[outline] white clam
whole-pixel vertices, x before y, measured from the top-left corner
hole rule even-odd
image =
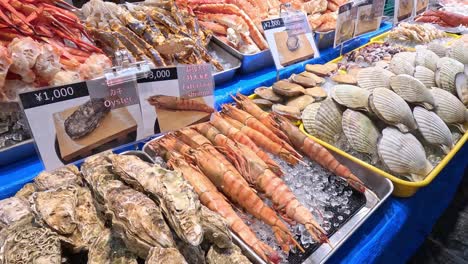
[[[447,155],[453,147],[454,143],[453,142],[452,135],[448,127],[439,116],[435,113],[418,106],[413,109],[413,114],[416,121],[418,125],[418,128],[422,135],[425,140],[429,143],[435,145],[440,146]]]

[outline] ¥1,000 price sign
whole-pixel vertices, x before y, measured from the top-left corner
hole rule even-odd
[[[213,92],[214,88],[214,81],[212,76],[210,63],[200,65],[181,65],[174,67],[153,69],[147,78],[138,80],[138,92],[143,119],[144,133],[147,136],[175,130],[197,123],[209,120],[211,113],[213,112],[214,100]]]

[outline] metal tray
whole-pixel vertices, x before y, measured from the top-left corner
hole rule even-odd
[[[214,80],[216,85],[218,85],[231,80],[234,76],[236,72],[241,66],[241,61],[217,43],[211,40],[207,48],[210,54],[214,52],[219,59],[220,60],[232,65],[232,68],[226,69],[220,72],[213,73]]]
[[[393,190],[393,185],[390,180],[382,177],[371,170],[353,161],[334,152],[332,152],[337,159],[346,166],[366,184],[371,191],[365,193],[365,204],[359,209],[331,235],[329,239],[334,248],[332,248],[328,245],[324,244],[313,250],[313,253],[305,252],[311,254],[299,262],[296,260],[292,262],[297,263],[324,263],[364,222],[369,216],[377,210],[380,206],[391,194]],[[142,150],[151,157],[156,156],[149,146],[150,141],[143,146]],[[259,259],[255,263],[266,263],[253,252],[254,256]],[[300,257],[295,257],[295,259],[302,258]]]
[[[267,67],[273,66],[274,64],[273,58],[269,49],[253,54],[245,54],[241,53],[237,50],[223,42],[215,36],[211,39],[224,49],[237,58],[243,63],[240,68],[240,72],[244,74],[251,73]]]
[[[237,235],[230,231],[231,234],[234,241],[241,249],[246,256],[252,261],[256,263],[265,263],[251,248],[240,239]],[[126,151],[119,154],[124,155],[133,155],[138,157],[144,161],[151,163],[155,163],[152,157],[143,151]]]

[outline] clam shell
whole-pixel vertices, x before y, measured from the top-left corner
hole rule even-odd
[[[442,57],[446,56],[447,48],[443,45],[437,42],[433,41],[427,45],[427,49],[432,51],[440,57]]]
[[[293,106],[299,108],[300,111],[304,110],[307,106],[315,101],[315,100],[312,96],[308,95],[304,95],[294,98],[291,99],[287,101],[286,106]]]
[[[257,98],[252,100],[255,104],[263,108],[270,108],[274,103],[268,100],[260,98]]]
[[[433,71],[437,70],[437,61],[439,60],[439,56],[433,52],[427,49],[419,49],[416,51],[415,60],[415,65],[418,66],[423,66]]]
[[[426,87],[426,88],[430,88],[436,86],[435,79],[435,72],[423,66],[416,66],[415,69],[414,77],[423,83]]]
[[[415,52],[403,51],[405,52],[400,52],[395,54],[392,58],[396,58],[398,60],[402,59],[408,62],[410,65],[415,66],[416,60],[416,54]]]
[[[417,125],[413,117],[411,110],[409,106],[402,98],[392,91],[388,89],[382,88],[378,88],[373,91],[369,98],[369,103],[370,107],[375,114],[383,121],[388,124],[396,126],[399,130],[405,133],[411,130],[417,129]]]
[[[458,97],[462,102],[465,106],[468,106],[468,78],[466,74],[464,73],[458,73],[456,76],[455,84]]]
[[[438,116],[447,124],[459,124],[458,127],[463,133],[465,130],[462,123],[468,122],[468,110],[462,102],[456,97],[452,94],[442,89],[433,87],[431,91],[433,95],[435,103],[435,111]]]
[[[448,127],[438,115],[421,107],[418,106],[414,108],[413,113],[415,119],[418,125],[418,128],[425,140],[431,144],[437,145],[441,147],[443,151],[447,154],[453,147],[453,142],[452,135]]]
[[[301,117],[301,111],[298,107],[294,106],[287,106],[279,104],[276,104],[272,106],[272,111],[279,114],[291,119],[295,120],[299,120]]]
[[[301,85],[294,83],[289,82],[285,80],[281,80],[279,81],[274,83],[272,87],[273,91],[277,94],[282,95],[288,97],[292,97],[300,95],[305,94],[305,89]]]
[[[465,44],[463,40],[457,40],[452,44],[451,48],[447,51],[447,56],[456,60],[464,64],[468,64],[468,45]]]
[[[456,74],[460,72],[464,72],[464,65],[458,61],[450,58],[445,57],[438,60],[437,65],[436,78],[436,82],[439,87],[450,92],[451,93],[455,94],[456,90],[455,83],[455,78]]]
[[[309,88],[313,87],[318,83],[313,79],[315,78],[304,77],[306,76],[300,75],[292,74],[290,78],[291,81],[300,85],[304,87],[305,88]]]
[[[306,131],[322,140],[330,143],[334,143],[336,139],[342,130],[341,117],[341,112],[336,104],[330,99],[327,99],[321,102],[311,104],[305,108],[302,114],[302,118]]]
[[[335,85],[332,89],[331,93],[331,97],[339,104],[353,109],[362,110],[360,109],[368,110],[368,100],[370,93],[368,90],[361,88],[357,86],[349,85]]]
[[[319,76],[327,76],[338,69],[338,65],[335,63],[327,63],[323,65],[319,64],[307,64],[305,68],[307,72],[308,71],[311,72]]]
[[[390,81],[392,89],[403,99],[408,102],[417,104],[421,105],[430,110],[434,108],[434,100],[431,93],[429,89],[427,89],[423,83],[417,79],[409,75],[403,74],[392,77]]]
[[[429,174],[433,167],[427,159],[425,151],[421,143],[410,133],[402,133],[398,130],[389,126],[383,130],[381,138],[377,146],[379,156],[382,162],[393,172],[403,175],[411,175],[414,182],[415,181],[421,181]]]
[[[276,103],[278,103],[282,101],[282,98],[273,91],[273,89],[266,87],[259,87],[254,90],[254,93],[258,96],[262,98],[270,101]]]
[[[377,128],[369,118],[364,114],[360,112],[348,109],[343,113],[342,121],[342,125],[343,131],[349,143],[354,150],[365,153],[372,154],[376,153],[376,149],[378,140],[380,133]]]
[[[311,88],[305,89],[305,94],[312,96],[313,98],[317,100],[321,100],[327,97],[328,95],[326,91],[323,88],[319,87],[313,87],[315,88]]]
[[[336,74],[331,77],[331,78],[334,82],[342,84],[357,84],[357,80],[356,77],[350,74]]]
[[[390,77],[395,75],[391,72],[382,68],[374,67],[371,67],[360,70],[357,76],[357,81],[359,86],[367,90],[371,91],[377,88],[390,88]]]
[[[314,80],[317,84],[321,84],[325,82],[325,79],[316,75],[317,74],[315,74],[311,72],[305,71],[299,74],[299,75],[309,78],[315,79]]]
[[[389,69],[392,72],[397,75],[402,74],[414,75],[414,69],[415,71],[413,64],[411,64],[408,60],[401,56],[394,56],[390,62]]]

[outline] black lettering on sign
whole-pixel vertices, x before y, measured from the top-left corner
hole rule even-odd
[[[85,82],[81,82],[68,85],[54,87],[20,94],[18,94],[24,109],[27,109],[36,107],[55,103],[69,100],[82,97],[89,95],[88,88]]]
[[[177,68],[178,67],[169,67],[171,68],[166,68],[152,69],[147,78],[140,79],[139,78],[138,83],[145,83],[159,81],[174,80],[178,79]]]
[[[265,20],[267,21],[262,21],[262,24],[263,30],[268,30],[277,28],[284,27],[284,22],[282,18],[275,18],[277,19]]]

